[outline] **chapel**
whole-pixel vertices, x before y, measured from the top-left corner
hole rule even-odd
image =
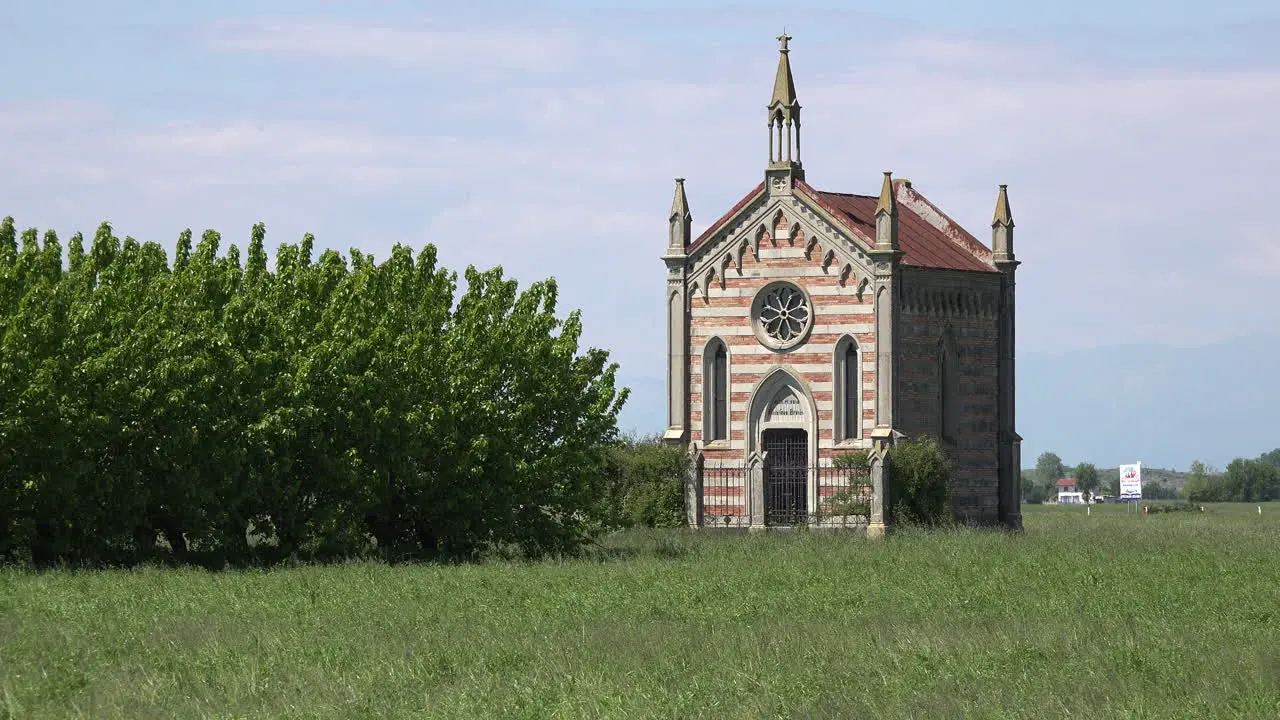
[[[989,248],[960,226],[908,181],[884,172],[877,195],[824,191],[809,185],[800,156],[801,114],[784,32],[767,116],[769,156],[762,180],[696,238],[691,235],[692,217],[683,178],[676,178],[667,246],[668,418],[664,441],[687,446],[692,458],[690,524],[711,525],[709,506],[716,503],[714,523],[755,528],[803,523],[820,501],[819,470],[839,453],[864,449],[872,459],[867,534],[884,533],[886,499],[893,496],[892,466],[885,470],[887,450],[896,442],[928,434],[938,439],[952,460],[952,508],[963,522],[1020,528],[1020,438],[1015,430],[1014,361],[1015,260],[1012,217],[1005,184],[998,187]],[[738,488],[711,499],[700,478],[709,469],[740,469]]]

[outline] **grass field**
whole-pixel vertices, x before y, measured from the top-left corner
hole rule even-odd
[[[986,532],[903,534],[881,541],[815,534],[695,537],[685,533],[638,533],[612,538],[587,561],[391,567],[375,563],[218,573],[168,569],[40,574],[0,571],[0,717],[172,718],[235,717],[771,718],[775,717],[1280,718],[1280,504],[1273,503],[1259,516],[1255,505],[1211,506],[1206,514],[1126,515],[1123,507],[1027,507],[1023,536]]]

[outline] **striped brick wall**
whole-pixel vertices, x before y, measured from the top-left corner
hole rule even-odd
[[[898,334],[894,346],[899,358],[897,382],[897,426],[910,437],[922,434],[938,435],[940,426],[939,341],[947,325],[951,326],[958,358],[958,400],[960,404],[958,430],[954,445],[948,450],[954,465],[953,506],[961,519],[979,522],[996,522],[998,511],[998,378],[997,373],[1000,276],[995,274],[967,273],[903,268]]]
[[[754,386],[772,370],[783,365],[796,374],[807,386],[817,406],[819,455],[822,459],[854,447],[868,447],[866,439],[874,425],[875,360],[873,300],[870,290],[859,295],[859,286],[866,276],[856,270],[842,279],[838,265],[823,267],[824,248],[817,244],[807,248],[808,240],[803,229],[791,229],[784,218],[775,222],[775,235],[786,239],[760,239],[758,257],[750,248],[742,255],[741,268],[729,265],[708,284],[704,279],[690,292],[689,355],[690,386],[689,411],[690,439],[704,446],[706,460],[718,463],[741,463],[745,458],[748,404]],[[758,290],[778,279],[790,280],[808,291],[814,315],[812,330],[804,343],[788,351],[776,351],[761,344],[754,333],[750,307]],[[856,338],[862,359],[862,439],[836,447],[833,437],[835,349],[845,334]],[[724,341],[728,351],[730,410],[727,442],[708,444],[703,442],[704,351],[712,337]]]

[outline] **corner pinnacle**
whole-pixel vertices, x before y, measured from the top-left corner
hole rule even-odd
[[[690,217],[690,213],[686,195],[684,188],[684,178],[675,178],[675,190],[671,212],[671,219]]]
[[[894,194],[891,171],[885,171],[882,187],[875,213],[878,217],[881,213],[896,214],[896,200]]]
[[[999,187],[998,197],[992,223],[993,227],[999,226],[1010,227],[1014,226],[1008,199],[1007,194],[1007,185],[1002,183]]]

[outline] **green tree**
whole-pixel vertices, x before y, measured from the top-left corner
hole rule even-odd
[[[1203,462],[1197,460],[1192,462],[1181,493],[1190,501],[1197,502],[1210,501],[1210,489],[1207,468]]]
[[[1280,468],[1280,448],[1276,448],[1259,456],[1259,460]]]
[[[1193,465],[1191,474],[1184,489],[1185,494],[1189,500],[1201,502],[1259,502],[1280,498],[1280,468],[1261,458],[1255,459],[1237,458],[1230,463],[1224,473],[1210,475],[1201,464]]]
[[[1092,463],[1082,462],[1075,467],[1073,472],[1077,485],[1078,490],[1083,493],[1086,493],[1086,497],[1091,496],[1099,487],[1099,474],[1097,468]]]
[[[69,241],[65,260],[56,234],[20,233],[8,217],[0,226],[0,559],[93,565],[145,561],[167,546],[176,558],[217,564],[269,559],[299,553],[331,557],[376,549],[392,557],[467,558],[496,545],[514,545],[530,555],[573,551],[601,527],[606,472],[617,445],[616,416],[627,395],[605,350],[579,347],[582,328],[578,313],[558,314],[555,280],[534,283],[522,291],[498,269],[466,271],[467,290],[458,297],[456,275],[438,266],[434,246],[416,255],[399,245],[382,264],[355,249],[346,258],[331,249],[313,261],[313,237],[278,247],[274,269],[268,263],[265,226],[255,224],[244,252],[207,230],[194,247],[189,229],[179,236],[172,268],[161,246],[116,237],[110,225],[100,225],[87,251],[79,234]],[[672,498],[664,496],[658,513],[633,512],[645,522],[667,522]]]
[[[1035,471],[1030,471],[1022,470],[1020,473],[1020,486],[1022,497],[1026,500],[1030,495],[1033,489],[1039,486],[1036,480]]]
[[[1056,453],[1050,452],[1044,452],[1037,457],[1036,470],[1036,477],[1041,487],[1048,492],[1052,491],[1058,479],[1063,478],[1066,474],[1066,469],[1064,463]]]
[[[1255,502],[1268,501],[1280,497],[1280,468],[1258,459],[1241,459],[1237,458],[1229,464],[1221,479],[1224,488],[1220,494],[1222,501],[1237,502]]]
[[[612,527],[679,527],[685,524],[685,508],[684,485],[688,462],[686,453],[681,447],[665,444],[655,437],[641,438],[626,438],[610,454],[607,472],[608,483],[603,500],[605,506],[600,515],[601,521]]]

